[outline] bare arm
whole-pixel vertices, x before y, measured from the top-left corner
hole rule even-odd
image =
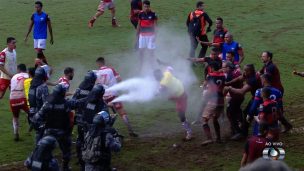
[[[239,64],[241,64],[243,62],[244,58],[244,54],[243,49],[240,49],[238,52],[240,57],[240,61]]]
[[[13,77],[13,74],[12,74],[5,69],[4,65],[0,65],[0,70],[11,78]]]
[[[248,156],[246,153],[243,153],[243,156],[241,162],[241,167],[244,167],[245,166],[247,162]]]
[[[34,24],[33,20],[31,20],[29,26],[28,31],[25,37],[24,41],[26,42],[31,31]]]
[[[189,61],[194,62],[202,63],[206,61],[205,60],[204,58],[188,58]]]
[[[50,43],[53,44],[54,43],[53,39],[53,35],[51,21],[50,20],[48,21],[47,22],[47,23],[49,31],[51,38]]]
[[[228,88],[228,92],[232,94],[239,95],[244,95],[251,90],[251,86],[247,84],[246,84],[240,89],[238,89],[230,87]]]
[[[244,81],[244,77],[242,75],[230,81],[225,83],[226,86],[232,86],[230,85],[234,84],[238,82]]]

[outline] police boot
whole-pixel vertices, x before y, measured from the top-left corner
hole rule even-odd
[[[71,171],[72,170],[70,166],[69,167],[69,162],[65,161],[63,161],[62,171]]]

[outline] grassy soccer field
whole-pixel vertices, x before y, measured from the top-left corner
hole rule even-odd
[[[274,54],[274,62],[279,66],[285,91],[284,97],[286,116],[294,126],[294,130],[288,134],[282,135],[281,139],[286,146],[286,163],[293,168],[304,169],[304,118],[303,79],[292,75],[292,69],[304,70],[302,46],[304,25],[303,12],[304,1],[298,0],[228,0],[221,1],[206,0],[206,10],[213,21],[218,16],[222,16],[226,27],[234,35],[234,39],[242,44],[245,54],[245,63],[254,63],[257,69],[262,67],[261,61],[258,56],[264,50],[271,50]],[[136,73],[137,57],[133,50],[135,31],[129,20],[129,0],[116,0],[118,22],[122,26],[118,28],[112,28],[110,15],[108,11],[96,21],[93,29],[87,29],[88,19],[95,13],[99,0],[53,0],[44,2],[44,10],[50,15],[53,27],[54,39],[54,45],[47,44],[46,56],[49,62],[54,68],[55,72],[52,77],[55,81],[62,73],[64,67],[71,66],[75,68],[75,78],[72,83],[72,89],[76,87],[86,71],[90,69],[95,69],[95,59],[99,56],[105,56],[109,63],[119,71],[124,79],[131,77]],[[150,103],[127,104],[130,118],[136,131],[142,136],[136,139],[131,139],[127,137],[122,152],[114,155],[113,166],[125,171],[180,170],[238,170],[240,163],[244,142],[234,142],[228,141],[224,144],[214,144],[207,147],[200,147],[200,143],[203,139],[201,127],[194,127],[195,133],[195,140],[187,143],[181,143],[182,130],[174,110],[174,104],[154,101]],[[17,53],[18,63],[33,65],[35,55],[30,38],[26,45],[23,41],[31,15],[34,10],[34,1],[26,0],[0,0],[0,49],[5,49],[6,37],[11,36],[17,38]],[[13,142],[12,124],[12,115],[9,109],[7,92],[4,98],[0,102],[0,170],[23,170],[22,162],[28,155],[33,148],[34,134],[27,133],[28,128],[24,113],[20,116],[21,142]],[[157,13],[159,18],[160,34],[170,33],[173,40],[187,40],[185,24],[187,15],[195,6],[195,0],[151,0],[151,6]],[[177,43],[184,49],[181,55],[186,57],[189,47],[188,40]],[[122,134],[127,135],[126,129],[119,119],[116,126]],[[189,115],[191,122],[197,114],[192,110],[190,105]],[[169,39],[163,42],[174,48],[174,42]],[[200,75],[201,69],[195,68],[196,74]],[[172,148],[172,143],[178,143],[178,148]],[[223,125],[222,130],[229,129],[229,125]],[[192,89],[198,89],[198,85],[194,85]],[[195,102],[195,97],[190,99]]]

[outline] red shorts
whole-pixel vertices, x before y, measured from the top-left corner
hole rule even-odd
[[[23,99],[10,99],[10,107],[12,112],[14,116],[14,117],[18,118],[19,116],[20,111],[21,109],[27,113],[29,113],[29,109],[28,107],[26,98],[21,98]]]
[[[117,102],[113,103],[114,107],[116,110],[120,110],[123,109],[123,104],[120,102]],[[108,103],[112,101],[117,97],[115,96],[108,96],[110,97],[105,97],[104,99],[106,103]]]
[[[176,104],[176,111],[179,113],[185,113],[187,109],[187,94],[185,93],[184,92],[181,96],[177,97],[171,97],[170,100],[174,101]]]
[[[8,87],[10,86],[10,80],[6,79],[0,78],[0,91],[5,92]]]

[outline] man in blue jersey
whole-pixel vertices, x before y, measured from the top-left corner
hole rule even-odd
[[[48,27],[50,35],[51,36],[50,41],[51,45],[52,44],[54,43],[53,38],[52,28],[50,19],[47,13],[43,12],[42,9],[43,5],[42,2],[38,1],[36,1],[35,4],[36,12],[32,14],[30,23],[28,31],[25,38],[25,42],[26,42],[31,31],[34,25],[33,37],[34,39],[34,47],[37,53],[41,53],[43,54],[43,50],[46,48],[47,30]],[[44,57],[44,61],[46,61],[44,54],[43,57]]]
[[[292,126],[283,115],[283,104],[282,97],[283,99],[282,93],[281,91],[275,88],[271,85],[271,79],[272,79],[271,75],[267,74],[263,74],[262,76],[261,74],[261,79],[263,86],[263,87],[267,87],[271,90],[271,94],[270,96],[271,100],[275,100],[278,104],[279,112],[280,114],[278,120],[284,125],[285,129],[283,132],[288,132],[291,128],[292,130]],[[255,95],[253,103],[251,105],[249,112],[248,119],[246,120],[249,120],[254,117],[253,116],[258,114],[258,108],[263,102],[262,96],[261,93],[262,89],[257,89]],[[254,134],[256,134],[258,129],[257,125],[255,125],[255,127],[253,131]]]
[[[237,42],[233,40],[233,37],[231,33],[227,32],[224,37],[225,41],[222,45],[222,59],[225,60],[226,60],[226,53],[229,52],[233,52],[234,58],[234,64],[240,64],[242,63],[244,59],[244,55],[243,50],[240,44]]]

